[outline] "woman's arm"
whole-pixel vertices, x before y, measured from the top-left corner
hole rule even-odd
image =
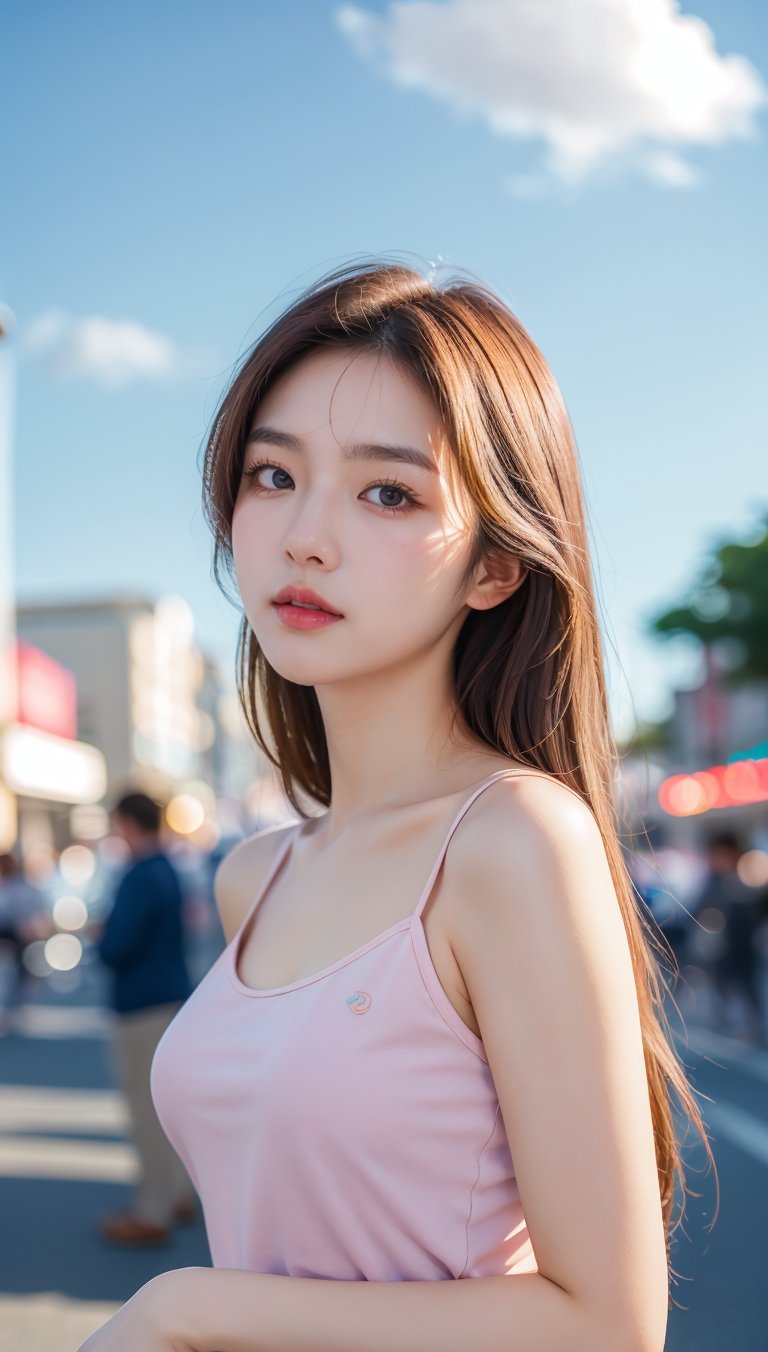
[[[564,786],[543,777],[522,777],[497,783],[478,800],[482,810],[465,818],[469,830],[455,840],[456,883],[463,898],[452,937],[497,1088],[524,1212],[539,1272],[610,1329],[625,1330],[625,1345],[660,1350],[664,1344],[668,1309],[668,1271],[655,1147],[635,981],[630,950],[600,831],[590,810]],[[526,1329],[520,1352],[536,1346],[535,1329]]]
[[[390,1282],[334,1281],[269,1275],[224,1269],[184,1269],[168,1274],[167,1352],[662,1352],[663,1342],[643,1342],[639,1332],[612,1325],[603,1313],[588,1308],[543,1275],[530,1274],[446,1281]]]
[[[454,836],[444,879],[458,903],[450,937],[475,1010],[501,1107],[539,1273],[433,1282],[345,1282],[255,1274],[232,1270],[186,1269],[160,1277],[161,1318],[175,1352],[500,1352],[663,1352],[668,1305],[666,1255],[648,1093],[631,959],[600,833],[590,811],[556,781],[529,777],[499,782],[481,796]]]

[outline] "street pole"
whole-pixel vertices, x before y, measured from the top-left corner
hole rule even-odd
[[[16,382],[14,333],[15,319],[12,311],[0,301],[0,851],[9,851],[17,838],[16,798],[4,783],[2,765],[2,741],[5,727],[16,718],[17,701],[15,652],[14,648],[15,624],[13,529],[12,457]]]

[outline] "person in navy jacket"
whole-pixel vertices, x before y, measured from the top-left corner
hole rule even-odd
[[[195,1219],[198,1212],[194,1192],[186,1171],[159,1125],[150,1093],[149,1075],[154,1050],[164,1031],[192,990],[184,952],[183,894],[178,876],[159,838],[162,812],[160,805],[143,792],[130,792],[121,797],[111,812],[112,828],[125,839],[133,858],[117,885],[114,902],[97,943],[98,956],[111,972],[111,1001],[115,1014],[113,1045],[116,1075],[128,1105],[131,1132],[138,1158],[139,1172],[134,1203],[131,1211],[106,1216],[101,1223],[102,1236],[112,1243],[127,1245],[161,1244],[167,1240],[173,1223]]]

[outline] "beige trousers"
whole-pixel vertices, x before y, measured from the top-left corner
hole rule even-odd
[[[117,1015],[113,1037],[113,1050],[116,1076],[127,1102],[131,1135],[138,1157],[139,1175],[133,1211],[143,1219],[161,1225],[171,1224],[175,1203],[195,1197],[194,1189],[184,1166],[166,1137],[156,1114],[150,1091],[150,1066],[159,1039],[181,1006],[178,1002]]]

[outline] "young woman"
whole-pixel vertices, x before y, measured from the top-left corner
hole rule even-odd
[[[162,1038],[151,1074],[156,1107],[202,1198],[214,1267],[166,1272],[142,1288],[83,1348],[95,1352],[545,1352],[661,1352],[665,1337],[674,1183],[683,1174],[672,1122],[673,1090],[701,1131],[699,1111],[665,1029],[662,975],[621,853],[613,801],[616,773],[576,453],[564,402],[541,354],[506,305],[476,282],[454,276],[441,286],[404,266],[381,263],[335,272],[297,299],[248,354],[215,416],[205,463],[205,505],[216,539],[214,569],[233,568],[243,606],[238,688],[254,736],[276,765],[300,823],[261,832],[237,846],[219,867],[216,890],[228,945]]]

